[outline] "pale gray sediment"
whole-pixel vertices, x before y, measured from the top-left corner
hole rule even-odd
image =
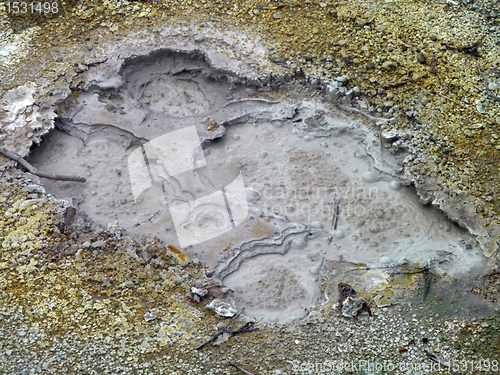
[[[280,272],[293,275],[297,287],[309,290],[308,297],[301,298],[301,313],[285,314],[286,306],[275,306],[267,313],[265,307],[241,305],[251,317],[276,320],[276,308],[283,308],[278,321],[283,323],[306,315],[310,308],[325,300],[320,291],[321,278],[330,278],[320,266],[315,277],[309,273],[320,259],[366,264],[370,267],[400,264],[403,257],[410,264],[424,264],[440,260],[439,272],[458,277],[485,263],[475,239],[434,210],[422,206],[413,192],[406,187],[409,183],[393,155],[380,147],[382,140],[360,121],[335,111],[335,107],[320,99],[300,98],[293,100],[284,95],[280,100],[248,97],[248,80],[227,68],[218,70],[206,62],[207,58],[197,50],[177,52],[170,50],[159,50],[138,58],[128,59],[122,56],[123,63],[103,63],[89,72],[90,76],[88,90],[77,96],[77,103],[66,102],[58,121],[59,131],[53,131],[29,159],[43,170],[77,171],[89,180],[86,184],[61,184],[47,180],[44,185],[50,193],[71,202],[102,227],[115,222],[129,235],[156,237],[179,248],[178,231],[181,226],[197,233],[196,225],[203,225],[204,231],[216,230],[225,224],[223,217],[226,207],[209,202],[196,206],[197,214],[176,227],[168,209],[174,201],[185,202],[202,197],[230,183],[241,173],[246,185],[249,212],[246,221],[229,232],[184,249],[188,255],[198,257],[212,266],[229,287],[236,290],[232,297],[239,302],[254,297],[241,281],[249,280],[247,286],[275,278]],[[130,158],[135,150],[166,134],[190,126],[196,127],[201,148],[193,151],[193,155],[179,154],[201,164],[202,168],[173,177],[160,174],[166,181],[159,186],[152,185],[138,197],[131,192]],[[335,195],[339,198],[339,207],[342,211],[335,231],[328,229],[333,216]],[[163,169],[161,160],[150,159],[149,166],[159,171]],[[265,300],[273,299],[263,288],[256,292]],[[380,285],[386,285],[389,275],[378,274]],[[282,265],[274,271],[268,266],[269,259]],[[383,134],[386,139],[404,139],[405,133],[394,136]],[[313,222],[324,231],[306,229]],[[252,266],[240,268],[241,264],[251,259]],[[58,161],[62,153],[66,161],[63,165]],[[261,272],[262,281],[254,279]],[[270,254],[282,254],[277,259]]]

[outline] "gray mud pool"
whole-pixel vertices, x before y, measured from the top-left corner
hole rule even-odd
[[[297,99],[285,96],[272,100],[263,96],[256,85],[229,72],[215,69],[199,54],[163,52],[125,61],[118,74],[101,80],[71,101],[61,105],[57,126],[32,153],[30,161],[41,170],[80,175],[88,180],[84,183],[42,180],[47,192],[68,201],[101,227],[117,223],[131,237],[156,237],[206,262],[232,291],[231,296],[238,309],[245,308],[245,314],[269,322],[285,323],[302,317],[327,299],[336,298],[323,290],[320,284],[344,281],[345,265],[361,263],[377,271],[366,274],[362,280],[366,290],[385,290],[388,276],[383,268],[405,264],[438,264],[435,271],[459,278],[486,262],[475,239],[436,210],[420,203],[416,194],[403,178],[401,168],[370,126],[307,94],[307,90],[297,90]]]

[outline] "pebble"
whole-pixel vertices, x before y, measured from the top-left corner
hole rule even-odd
[[[383,63],[382,66],[385,70],[389,70],[387,71],[393,70],[397,68],[397,64],[395,62],[391,61],[387,61]]]
[[[102,240],[99,240],[95,242],[92,245],[93,248],[98,248],[103,246],[107,243],[106,242]]]
[[[144,315],[144,320],[147,322],[149,322],[157,319],[158,313],[156,312],[146,312]]]
[[[475,100],[477,101],[475,102],[477,111],[484,114],[489,112],[487,112],[487,111],[482,104],[483,103],[479,100]]]
[[[427,59],[426,58],[425,54],[423,52],[419,52],[417,55],[417,62],[419,62],[421,64],[426,64]]]
[[[238,311],[229,304],[220,300],[221,299],[214,299],[210,304],[206,306],[208,309],[212,310],[219,315],[225,317],[233,317],[237,312]]]
[[[35,192],[40,194],[44,194],[46,193],[45,189],[42,186],[38,185],[30,184],[32,185],[28,185],[24,188],[29,192]]]
[[[133,281],[127,280],[129,281],[126,281],[121,284],[120,285],[121,288],[130,288],[134,286],[135,285]]]

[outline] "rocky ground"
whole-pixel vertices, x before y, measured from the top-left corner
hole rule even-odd
[[[496,86],[500,80],[498,3],[494,2],[345,2],[273,2],[133,1],[63,2],[52,8],[53,17],[35,15],[15,16],[4,3],[1,7],[0,34],[1,145],[24,156],[54,126],[55,108],[88,87],[86,72],[106,61],[111,51],[137,47],[141,41],[162,41],[157,47],[180,49],[199,43],[235,58],[233,69],[253,78],[255,86],[270,98],[284,80],[294,79],[352,112],[393,120],[377,122],[382,131],[406,131],[408,138],[387,140],[386,146],[399,156],[407,174],[424,202],[432,202],[476,236],[494,266],[499,233],[498,138],[500,115]],[[222,319],[204,307],[208,301],[194,302],[189,288],[204,274],[201,263],[150,239],[139,244],[123,237],[117,227],[101,228],[77,216],[62,203],[46,195],[33,177],[9,168],[13,163],[3,158],[0,204],[0,285],[2,296],[0,307],[0,372],[5,373],[124,373],[207,374],[238,373],[229,362],[257,374],[327,373],[330,366],[323,361],[371,361],[386,365],[385,369],[349,368],[336,373],[385,373],[390,362],[402,373],[438,373],[427,367],[405,371],[402,364],[450,366],[448,373],[479,373],[498,370],[498,314],[491,305],[472,306],[461,304],[461,295],[442,302],[438,293],[422,304],[423,279],[417,275],[405,291],[412,297],[399,306],[373,309],[373,316],[361,315],[357,321],[344,317],[329,303],[303,321],[282,326],[255,324],[256,331],[240,334],[220,345],[194,350],[219,329]],[[497,272],[466,283],[471,292],[493,303],[497,302]],[[245,323],[243,316],[232,323],[237,328]]]
[[[64,209],[64,204],[44,195],[43,188],[24,174],[3,175],[0,199],[1,227],[3,235],[1,280],[0,343],[1,372],[7,374],[63,373],[68,374],[129,374],[209,374],[238,373],[227,365],[232,363],[254,374],[335,373],[400,373],[425,374],[438,372],[429,367],[441,365],[443,373],[483,373],[488,363],[494,372],[500,343],[498,336],[498,313],[482,318],[472,306],[467,310],[447,312],[447,307],[460,302],[461,296],[442,302],[432,293],[427,302],[422,304],[421,280],[417,277],[409,290],[413,296],[397,306],[373,309],[373,317],[364,312],[355,320],[344,317],[330,303],[300,322],[284,325],[254,324],[255,331],[236,335],[218,346],[211,345],[195,350],[230,321],[205,308],[209,301],[222,292],[216,288],[208,289],[214,295],[195,303],[191,289],[194,284],[203,288],[204,272],[198,260],[186,258],[183,254],[154,240],[136,243],[122,237],[118,227],[98,228]],[[229,329],[236,330],[249,321],[240,316]],[[493,292],[478,284],[475,291]],[[483,370],[471,370],[471,362]],[[71,230],[77,224],[78,231]]]

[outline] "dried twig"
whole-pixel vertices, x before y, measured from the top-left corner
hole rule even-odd
[[[248,371],[247,371],[239,366],[232,363],[228,363],[228,366],[231,366],[235,368],[243,373],[247,375],[254,375]]]
[[[328,238],[328,246],[332,243],[333,239],[333,235],[329,237]]]
[[[37,254],[40,250],[39,248],[37,251],[36,251],[32,254],[26,257],[19,261],[13,263],[5,267],[1,268],[0,267],[0,271],[6,270],[10,268],[14,267],[27,260],[31,258]]]
[[[334,211],[332,219],[332,229],[336,230],[337,229],[337,225],[339,213],[339,204],[338,197],[336,194],[334,197]]]
[[[481,70],[481,67],[479,63],[477,67],[479,73],[482,77],[484,81],[484,85],[487,95],[494,99],[495,100],[499,100],[500,102],[500,97],[495,95],[489,91],[489,81]]]
[[[241,333],[251,332],[255,330],[253,326],[255,322],[249,322],[237,329],[238,330],[230,331],[228,329],[231,323],[242,313],[243,309],[231,318],[231,319],[220,331],[215,334],[207,341],[196,348],[197,351],[201,349],[209,344],[214,343],[222,334],[226,333],[232,336]]]
[[[344,271],[346,272],[359,271],[363,271],[375,269],[379,269],[386,270],[390,275],[403,274],[411,275],[415,274],[424,273],[433,269],[437,266],[433,265],[437,260],[437,264],[447,263],[450,260],[443,260],[431,259],[428,265],[421,267],[407,267],[408,271],[399,271],[398,269],[405,267],[405,264],[401,264],[389,266],[369,267],[368,266],[355,268]],[[435,251],[431,249],[430,251]]]
[[[454,43],[442,42],[441,43],[441,44],[449,49],[454,50],[456,50],[460,52],[464,52],[473,56],[477,57],[481,57],[481,55],[478,49],[479,44],[481,43],[484,38],[486,34],[481,37],[475,42],[471,44],[467,45],[460,45],[456,46]]]
[[[20,156],[14,153],[9,151],[0,145],[0,153],[9,158],[17,162],[27,169],[31,173],[37,176],[55,180],[66,181],[82,182],[82,183],[86,182],[86,179],[81,177],[60,175],[39,171],[33,166],[25,160]]]
[[[438,93],[439,96],[443,97],[448,100],[458,105],[475,113],[485,118],[495,124],[500,126],[500,124],[496,121],[488,116],[485,115],[463,104],[441,93]]]
[[[423,350],[430,359],[444,366],[449,368],[450,366],[449,362],[447,362],[437,356],[436,354],[429,350],[425,348]]]
[[[234,335],[242,333],[252,332],[255,330],[254,326],[255,322],[251,321],[249,322],[248,322],[239,328],[235,330],[229,331],[226,330],[226,333],[228,333],[232,335]]]
[[[389,122],[393,121],[393,119],[389,119],[376,117],[372,116],[365,112],[360,110],[359,109],[344,105],[337,105],[338,108],[349,113],[354,113],[363,116],[372,121],[377,122]]]

